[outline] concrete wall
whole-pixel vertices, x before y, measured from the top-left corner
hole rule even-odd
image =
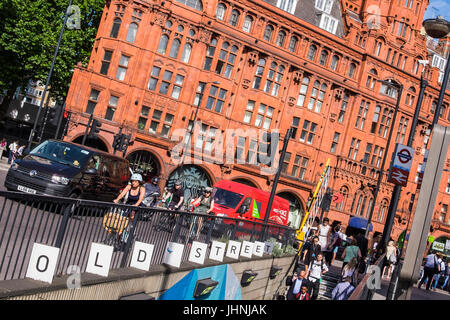
[[[15,300],[117,300],[121,297],[138,293],[144,292],[156,298],[194,269],[215,266],[221,264],[207,259],[205,265],[201,266],[187,262],[182,264],[179,269],[163,265],[151,266],[150,271],[146,272],[131,268],[112,270],[107,278],[87,273],[81,274],[81,289],[67,289],[67,282],[70,276],[55,277],[52,285],[30,279],[10,280],[0,282],[0,299]],[[265,255],[264,257],[250,260],[245,258],[235,260],[224,258],[224,264],[229,264],[240,281],[244,270],[251,269],[259,274],[250,285],[242,288],[242,300],[271,300],[294,256],[288,256],[280,258]],[[272,264],[283,268],[281,272],[274,280],[268,278]]]

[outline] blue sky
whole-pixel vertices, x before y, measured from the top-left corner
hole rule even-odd
[[[425,14],[424,19],[433,18],[437,17],[439,15],[443,16],[447,21],[450,21],[450,0],[430,0],[430,3]]]

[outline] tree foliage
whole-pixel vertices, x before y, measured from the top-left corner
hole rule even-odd
[[[63,23],[65,12],[69,3],[69,0],[0,0],[0,93],[6,93],[5,98],[0,108],[0,119],[5,112],[10,99],[19,85],[24,91],[30,79],[45,83],[51,64]],[[73,0],[73,5],[80,7],[80,29],[65,29],[50,83],[51,88],[50,95],[63,100],[68,90],[75,65],[80,62],[84,65],[87,65],[105,4],[104,0]]]

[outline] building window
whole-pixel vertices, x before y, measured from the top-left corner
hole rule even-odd
[[[307,57],[308,59],[314,61],[317,50],[317,46],[313,44],[311,44],[309,48],[308,54]]]
[[[113,24],[110,35],[111,38],[117,38],[120,29],[121,23],[121,19],[119,18],[115,18]]]
[[[346,204],[349,193],[349,191],[347,187],[343,186],[344,187],[341,187],[339,192],[343,197],[343,198],[342,202],[336,205],[336,207],[337,209],[342,211],[345,210],[345,204]]]
[[[297,106],[303,107],[304,103],[308,89],[309,84],[310,80],[309,77],[303,77],[297,102]]]
[[[287,152],[285,154],[284,160],[281,166],[281,172],[285,174],[287,174],[287,169],[288,169],[291,157],[291,153]]]
[[[165,34],[164,33],[161,37],[158,48],[157,52],[164,55],[166,52],[169,39],[169,36]]]
[[[296,8],[297,0],[277,0],[276,6],[279,8],[292,14],[294,14]]]
[[[229,24],[233,26],[237,26],[240,14],[238,10],[233,9],[230,16],[229,23]]]
[[[146,106],[142,106],[138,122],[138,129],[140,130],[144,130],[146,126],[150,110],[150,108]]]
[[[338,24],[338,20],[332,17],[327,14],[323,14],[322,13],[320,22],[319,27],[329,32],[329,33],[336,34]]]
[[[383,199],[381,203],[377,218],[378,223],[379,222],[383,222],[384,217],[387,212],[388,206],[388,201],[385,199]]]
[[[291,128],[291,137],[292,139],[296,139],[296,136],[300,120],[301,119],[297,117],[293,117]]]
[[[253,18],[251,16],[247,15],[244,20],[243,27],[243,31],[248,32],[248,34],[251,30],[252,25],[253,21]]]
[[[300,137],[300,142],[305,142],[305,140],[307,144],[313,144],[314,136],[315,138],[315,133],[317,125],[316,123],[305,120],[303,126],[302,131]]]
[[[255,101],[249,100],[247,104],[246,109],[244,116],[243,122],[246,123],[250,123],[252,118],[253,113],[255,104]]]
[[[297,155],[296,156],[294,160],[291,176],[297,177],[302,180],[304,181],[307,170],[309,160],[308,158]]]
[[[213,38],[212,38],[207,50],[204,66],[204,70],[208,70],[209,71],[212,65],[213,60],[217,44],[217,39]]]
[[[320,10],[324,12],[329,14],[331,11],[333,4],[333,0],[316,0],[315,3],[315,7]]]
[[[376,144],[372,155],[371,163],[370,164],[379,168],[380,166],[381,160],[383,156],[384,148],[377,146]]]
[[[171,97],[175,99],[179,99],[180,94],[182,87],[184,79],[184,76],[177,74],[175,78],[175,81],[173,86],[172,93]]]
[[[396,143],[398,143],[403,144],[406,132],[406,130],[408,127],[408,125],[409,119],[402,116],[400,120],[399,126],[396,138]]]
[[[274,30],[274,28],[269,24],[268,26],[267,24],[264,34],[263,39],[270,42],[272,37],[272,34]]]
[[[181,57],[181,62],[188,63],[189,61],[192,50],[192,45],[188,43],[187,42],[184,46]]]
[[[138,28],[138,24],[137,24],[133,22],[129,26],[128,32],[126,37],[126,41],[132,43],[134,43],[137,33]]]
[[[447,182],[446,189],[446,193],[449,194],[450,194],[450,177],[449,177]]]
[[[108,74],[109,67],[111,62],[113,51],[111,51],[105,50],[104,56],[103,58],[101,67],[100,72],[101,74],[106,75]]]
[[[284,43],[286,36],[286,31],[285,33],[282,29],[281,31],[279,31],[276,42],[276,45],[281,47],[285,44]]]
[[[226,10],[226,6],[224,4],[220,3],[221,4],[218,4],[216,11],[216,16],[218,20],[223,20],[225,15]]]
[[[353,159],[351,160],[356,160],[359,147],[361,141],[355,138],[352,138],[352,139],[348,154],[348,158]]]
[[[98,90],[92,89],[91,90],[87,106],[85,112],[89,114],[93,114],[97,103],[100,92]]]
[[[261,84],[262,78],[263,75],[266,62],[266,60],[264,59],[259,59],[257,68],[253,83],[253,88],[255,89],[259,89]]]
[[[377,41],[375,49],[375,55],[378,56],[380,55],[381,48],[382,46],[382,42],[378,41]]]
[[[157,67],[153,67],[152,70],[151,76],[148,85],[148,89],[154,91],[156,88],[158,82],[161,69],[162,68]]]
[[[111,95],[110,98],[107,109],[105,117],[106,120],[113,121],[113,119],[117,106],[119,98]]]
[[[335,131],[334,135],[330,150],[331,153],[335,153],[337,148],[338,143],[339,141],[340,133],[336,132]]]
[[[377,81],[376,79],[378,74],[376,70],[375,69],[371,69],[367,78],[366,85],[366,87],[373,90],[376,82]]]
[[[230,78],[236,58],[237,53],[238,49],[235,45],[230,48],[229,42],[223,42],[222,47],[220,51],[218,60],[216,66],[215,72],[222,75],[223,74],[226,78]]]
[[[327,84],[320,84],[320,82],[316,80],[313,87],[311,94],[311,96],[309,100],[308,107],[309,111],[314,109],[315,112],[320,113],[323,102],[327,88]]]
[[[265,92],[270,94],[274,96],[277,96],[280,89],[284,71],[284,66],[280,65],[279,67],[275,62],[272,62],[271,64],[268,72],[264,90]]]
[[[386,138],[388,133],[389,127],[390,126],[393,113],[393,111],[388,109],[389,108],[385,108],[383,111],[383,112],[379,125],[378,135],[384,138]]]
[[[371,133],[375,134],[379,119],[381,110],[381,107],[377,105],[374,112],[373,121],[372,119]]]
[[[323,66],[326,64],[328,57],[328,52],[326,50],[322,50],[319,61],[319,64]]]
[[[353,78],[355,74],[356,66],[354,63],[351,63],[349,67],[348,73],[348,77],[351,78]]]
[[[200,0],[176,0],[176,1],[196,10],[201,11],[203,10],[202,3]]]
[[[245,152],[246,138],[242,137],[238,137],[237,140],[235,156],[235,160],[236,159],[238,164],[244,164],[245,162],[243,158],[244,152]]]
[[[209,95],[206,106],[207,109],[212,110],[219,113],[222,112],[222,108],[225,100],[226,98],[227,90],[221,89],[220,87],[220,89],[216,86],[212,85],[210,89]]]
[[[260,103],[256,117],[254,125],[259,128],[263,127],[263,129],[267,130],[271,127],[270,126],[272,120],[274,108],[273,108],[262,103]]]
[[[361,130],[363,130],[366,118],[366,117],[370,103],[365,101],[366,100],[362,100],[360,106],[357,117],[355,125],[355,127]]]
[[[155,134],[158,132],[158,128],[162,118],[163,112],[159,110],[154,110],[152,118],[150,125],[149,130],[150,133]]]
[[[367,143],[367,144],[363,159],[362,160],[363,163],[367,163],[368,165],[372,151],[373,145],[371,143]]]
[[[192,103],[196,106],[198,106],[201,104],[201,100],[202,100],[206,84],[207,83],[201,82],[200,81],[197,87],[196,94],[196,95],[194,99],[194,103]]]
[[[339,61],[339,57],[337,55],[333,55],[330,67],[333,71],[336,71],[338,66]]]
[[[291,52],[295,52],[297,47],[298,42],[298,38],[296,36],[292,36],[290,39],[290,41],[288,50]]]
[[[161,136],[167,138],[169,137],[169,133],[173,122],[174,116],[174,115],[167,113],[166,113],[161,131]]]
[[[345,92],[341,105],[339,113],[338,120],[339,123],[343,123],[344,118],[345,116],[346,108],[348,104],[349,99],[349,95],[346,93]]]
[[[116,79],[122,81],[125,79],[126,73],[128,67],[129,59],[130,59],[129,57],[122,54],[120,60],[119,65],[117,70]]]
[[[172,45],[169,54],[170,57],[175,59],[178,57],[179,49],[180,49],[181,41],[179,39],[175,39],[172,41]]]

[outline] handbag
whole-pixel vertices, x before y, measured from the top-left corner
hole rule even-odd
[[[395,264],[397,261],[396,257],[394,253],[392,253],[389,258],[389,262],[393,264]]]

